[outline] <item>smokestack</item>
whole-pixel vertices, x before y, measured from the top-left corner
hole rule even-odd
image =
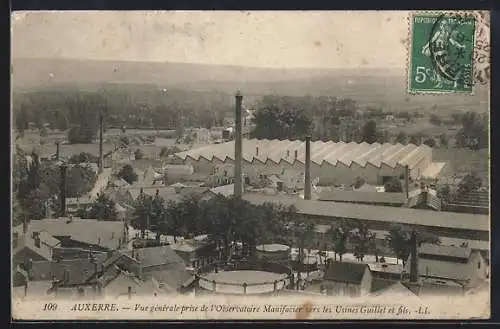
[[[311,137],[307,135],[306,140],[306,144],[305,165],[305,178],[304,195],[304,199],[307,200],[311,200],[311,175],[310,171],[311,163],[311,145],[310,147]]]
[[[60,156],[60,143],[58,140],[56,143],[56,160],[59,160]]]
[[[410,173],[409,172],[409,167],[407,164],[404,169],[404,186],[406,199],[410,198],[409,197],[409,177]]]
[[[13,232],[13,239],[12,237],[13,242],[13,246],[14,250],[16,247],[17,249],[19,236],[18,232]]]
[[[98,166],[99,168],[99,173],[102,173],[103,169],[103,125],[103,117],[102,113],[100,113],[99,118],[99,162]]]
[[[414,284],[418,283],[418,252],[417,235],[415,231],[413,231],[412,230],[410,244],[411,242],[411,254],[410,275],[410,283]]]
[[[235,102],[236,100],[235,109],[235,166],[234,173],[235,177],[234,192],[234,196],[238,198],[242,196],[243,189],[242,174],[242,123],[241,119],[242,113],[241,114],[242,106],[242,94],[238,91],[235,96]]]
[[[60,168],[61,179],[60,184],[60,217],[65,217],[66,215],[66,200],[67,190],[66,192],[67,186],[67,166],[63,163]]]

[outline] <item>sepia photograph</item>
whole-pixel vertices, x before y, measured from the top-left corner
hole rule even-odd
[[[25,11],[11,14],[11,296],[13,320],[108,320],[361,319],[487,319],[490,315],[490,168],[489,145],[490,80],[489,11]]]

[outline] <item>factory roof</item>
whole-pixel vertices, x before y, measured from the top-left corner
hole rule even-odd
[[[425,145],[417,146],[413,144],[404,145],[400,144],[356,143],[313,141],[311,145],[311,162],[322,166],[324,162],[334,166],[340,163],[349,167],[354,163],[364,168],[369,164],[378,168],[384,165],[394,168],[407,165],[411,168],[419,162],[431,149]],[[291,164],[298,162],[303,164],[305,160],[305,142],[298,140],[243,139],[242,143],[243,149],[243,160],[249,162],[257,161],[263,163],[270,161],[275,163],[286,162]],[[177,157],[183,160],[190,158],[196,160],[203,158],[210,161],[217,159],[221,161],[234,160],[234,140],[219,144],[213,144],[183,152],[176,153]]]
[[[306,215],[354,219],[371,221],[375,221],[413,225],[430,226],[454,229],[458,229],[478,231],[489,231],[489,215],[458,213],[438,211],[386,206],[348,203],[329,201],[305,200],[286,195],[266,195],[254,193],[243,194],[243,198],[253,204],[273,203],[277,203],[289,206],[294,205],[298,212]]]
[[[412,225],[432,226],[456,229],[471,230],[489,231],[489,217],[485,215],[470,214],[446,212],[439,212],[435,211],[385,206],[346,203],[327,201],[303,200],[299,200],[294,204],[299,213],[317,216],[334,217],[397,223]]]

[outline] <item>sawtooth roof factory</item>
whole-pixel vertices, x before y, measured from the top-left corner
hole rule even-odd
[[[403,179],[406,165],[408,169],[409,180],[415,180],[422,177],[433,179],[437,176],[443,164],[432,163],[432,148],[425,145],[417,146],[413,144],[403,145],[399,144],[359,143],[331,142],[316,141],[311,143],[311,176],[322,185],[351,184],[359,177],[364,178],[367,184],[383,184],[391,178]],[[242,161],[243,173],[248,184],[265,176],[277,175],[282,176],[299,176],[304,173],[305,159],[305,143],[299,140],[293,141],[289,140],[243,139],[242,144]],[[230,141],[222,144],[215,144],[175,154],[186,164],[192,165],[197,172],[209,174],[215,174],[219,172],[233,173],[235,148],[234,141]]]

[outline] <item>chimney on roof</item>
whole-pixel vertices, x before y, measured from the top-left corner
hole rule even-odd
[[[406,198],[407,200],[409,197],[409,184],[410,186],[409,179],[410,174],[409,170],[409,166],[407,164],[404,168],[404,190]]]
[[[39,248],[41,247],[40,234],[39,232],[34,232],[34,235],[33,235],[35,247]]]
[[[70,273],[69,269],[64,269],[64,282],[65,284],[69,284],[70,278]]]
[[[103,116],[101,112],[99,115],[99,160],[98,166],[99,168],[99,173],[102,173],[103,169],[103,129],[104,131],[103,122]]]
[[[298,150],[295,150],[294,153],[294,159],[295,161],[298,157]]]
[[[18,244],[19,234],[18,232],[13,232],[13,237],[12,239],[13,243],[13,247],[14,249],[17,248]]]
[[[256,147],[256,156],[259,156],[259,147]]]
[[[304,199],[307,200],[311,200],[311,147],[311,137],[307,135],[306,140],[306,144],[305,165],[305,178],[304,195]]]
[[[418,252],[417,235],[415,231],[412,231],[411,236],[410,242],[411,244],[411,253],[410,274],[410,282],[413,283],[418,283]]]
[[[65,217],[66,215],[66,197],[67,193],[66,188],[67,190],[67,168],[66,164],[62,164],[60,167],[60,217]]]
[[[58,141],[54,144],[56,144],[56,160],[59,160],[60,156],[60,142]]]
[[[159,191],[157,188],[156,193],[156,197],[160,196],[159,195]]]
[[[238,91],[235,96],[235,102],[236,100],[235,109],[235,165],[234,174],[235,178],[234,191],[234,196],[238,198],[242,196],[243,191],[242,172],[242,123],[241,119],[242,113],[241,109],[242,105],[242,94]]]

